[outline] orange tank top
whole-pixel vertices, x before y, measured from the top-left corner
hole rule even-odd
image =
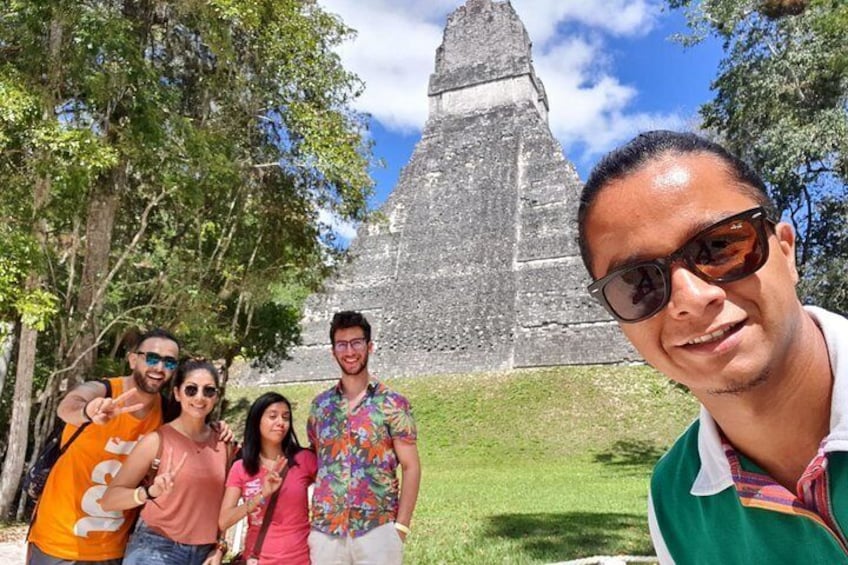
[[[162,443],[161,460],[158,473],[165,472],[169,458],[175,466],[187,454],[184,465],[175,478],[173,490],[166,495],[144,505],[140,517],[151,529],[172,540],[183,544],[196,545],[215,543],[218,536],[218,517],[224,492],[228,457],[227,443],[219,441],[214,431],[207,442],[199,443],[184,435],[169,425],[165,425],[158,429]]]
[[[29,541],[50,556],[73,561],[101,561],[123,557],[127,541],[137,510],[105,512],[100,506],[99,502],[109,483],[117,473],[127,456],[142,436],[158,428],[162,422],[161,403],[157,401],[144,419],[140,420],[131,414],[124,413],[105,425],[90,424],[59,459],[51,471],[38,506],[36,519],[29,534]],[[123,377],[110,378],[113,398],[123,393]],[[78,427],[66,424],[63,434],[64,443]]]

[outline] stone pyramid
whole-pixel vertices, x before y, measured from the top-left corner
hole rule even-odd
[[[429,116],[420,141],[381,212],[382,220],[361,227],[349,250],[352,259],[322,293],[308,298],[302,323],[302,344],[276,370],[252,377],[261,382],[338,378],[339,371],[331,356],[328,331],[333,312],[345,309],[362,310],[372,323],[376,348],[370,367],[375,374],[386,376],[508,370],[523,367],[621,362],[638,359],[604,311],[590,299],[584,287],[588,282],[576,244],[576,211],[581,181],[547,126],[548,103],[544,88],[533,68],[529,35],[508,1],[470,0],[449,16],[429,84]]]

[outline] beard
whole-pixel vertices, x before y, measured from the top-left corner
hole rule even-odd
[[[149,382],[144,372],[135,369],[133,372],[133,379],[137,390],[149,394],[153,394],[158,393],[166,381],[164,380],[160,382]]]
[[[738,380],[733,381],[721,388],[708,390],[707,393],[715,395],[739,395],[753,390],[769,381],[770,377],[770,371],[766,369],[753,378],[746,381]]]
[[[339,366],[344,376],[354,376],[358,375],[362,373],[367,369],[369,353],[365,352],[361,362],[357,364],[355,369],[351,372],[347,371],[344,364],[340,359],[336,359]]]

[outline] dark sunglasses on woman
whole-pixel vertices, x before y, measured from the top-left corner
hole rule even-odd
[[[726,283],[736,281],[752,275],[766,263],[769,253],[768,236],[765,224],[775,224],[762,206],[726,218],[699,232],[676,251],[665,257],[629,265],[616,269],[588,286],[589,294],[600,302],[612,316],[621,322],[630,323],[641,321],[655,315],[669,303],[671,292],[671,265],[681,261],[688,270],[700,278],[711,283]]]
[[[207,398],[212,398],[216,397],[218,393],[218,389],[215,386],[207,385],[202,387],[202,392],[203,396]],[[189,397],[193,397],[197,395],[199,391],[199,387],[194,384],[188,384],[183,387],[183,393]]]

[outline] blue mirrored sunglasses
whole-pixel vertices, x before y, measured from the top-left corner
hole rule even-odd
[[[157,365],[161,362],[166,370],[172,371],[176,369],[178,365],[178,361],[176,358],[169,356],[162,356],[153,352],[136,351],[136,355],[143,355],[146,363],[149,367],[153,367]]]

